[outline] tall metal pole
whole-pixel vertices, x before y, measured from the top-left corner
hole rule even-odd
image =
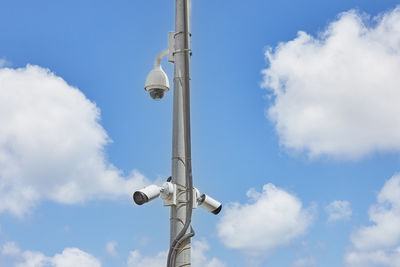
[[[188,215],[189,190],[192,192],[192,185],[187,184],[189,174],[191,180],[191,164],[190,131],[190,75],[189,71],[190,57],[190,0],[176,0],[175,36],[174,61],[175,59],[174,78],[173,124],[172,161],[172,183],[176,184],[177,194],[177,206],[171,206],[170,231],[170,243],[172,244],[184,227],[187,217],[191,215],[191,207]],[[191,265],[191,242],[190,238],[186,238],[179,246],[179,248],[176,252],[176,259],[174,267]],[[185,234],[192,230],[188,227]]]

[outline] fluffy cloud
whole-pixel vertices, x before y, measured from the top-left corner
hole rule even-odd
[[[12,242],[7,242],[9,243],[4,244],[1,251],[1,254],[10,258],[12,262],[14,267],[45,267],[43,266],[60,267],[82,266],[89,267],[101,267],[101,262],[91,255],[87,253],[76,248],[67,248],[63,250],[63,252],[52,257],[48,257],[43,254],[44,253],[32,251],[26,251],[22,252],[16,244]]]
[[[12,256],[20,254],[20,249],[15,242],[8,242],[4,244],[1,250],[1,254],[9,256]]]
[[[195,267],[224,267],[227,265],[215,257],[214,257],[210,259],[207,258],[205,253],[210,249],[210,248],[207,242],[203,240],[204,241],[195,241],[197,240],[193,241],[192,260],[192,266]]]
[[[115,241],[111,241],[106,244],[106,250],[109,255],[114,257],[118,254],[116,250],[116,247],[118,243]]]
[[[369,213],[369,217],[373,225],[359,228],[351,235],[351,244],[345,256],[345,261],[348,266],[356,267],[391,266],[395,267],[400,266],[400,179],[400,175],[396,175],[386,182],[382,189],[379,193],[377,199],[377,204],[371,206]]]
[[[215,258],[208,259],[205,254],[206,251],[209,250],[209,244],[205,241],[193,241],[192,246],[191,259],[193,267],[226,267],[225,263],[221,262],[219,259]],[[149,267],[164,267],[166,263],[168,253],[166,251],[158,253],[156,257],[145,257],[141,255],[139,251],[135,250],[130,253],[128,260],[128,267],[144,266]]]
[[[29,65],[21,69],[0,68],[0,208],[0,212],[7,211],[20,217],[42,200],[50,200],[60,203],[70,204],[79,203],[92,199],[107,198],[113,198],[131,194],[133,190],[147,182],[145,178],[139,172],[132,172],[129,177],[122,177],[121,172],[105,159],[104,148],[110,141],[105,131],[99,123],[100,112],[96,105],[90,101],[76,88],[69,85],[61,78],[41,67]]]
[[[247,194],[251,199],[251,202],[246,204],[233,203],[227,207],[217,226],[219,236],[225,245],[231,248],[237,249],[256,256],[266,254],[276,247],[287,244],[294,239],[304,234],[313,221],[313,214],[312,210],[303,208],[301,201],[294,196],[283,190],[278,188],[271,184],[265,184],[261,193],[257,192],[252,188]]]
[[[64,267],[79,266],[90,267],[101,267],[101,262],[93,256],[77,248],[65,248],[61,254],[57,254],[52,257],[49,257],[40,252],[34,251],[23,251],[13,242],[6,242],[1,248],[0,253],[3,257],[1,263],[9,263],[16,267]],[[209,250],[209,245],[205,240],[199,241],[194,240],[192,243],[192,267],[226,267],[226,264],[214,257],[210,259],[204,254]],[[154,257],[150,257],[142,256],[139,251],[135,250],[130,253],[127,262],[128,267],[146,266],[147,267],[165,267],[167,256],[167,252],[165,251],[159,253]]]
[[[129,257],[127,263],[128,267],[142,266],[153,267],[161,267],[166,265],[167,257],[168,253],[165,251],[159,253],[154,257],[150,257],[142,256],[138,250],[135,250],[130,252]]]
[[[263,71],[264,77],[263,87],[268,88],[273,96],[273,102],[267,112],[267,116],[274,123],[282,145],[292,151],[305,151],[310,157],[327,156],[356,159],[376,151],[400,151],[400,145],[400,108],[400,74],[400,6],[373,19],[353,11],[343,13],[316,38],[304,32],[299,32],[296,38],[288,42],[279,44],[275,49],[266,52],[266,57],[269,62],[269,67]]]
[[[347,220],[352,216],[352,212],[349,201],[341,201],[335,200],[325,207],[325,209],[328,214],[328,222],[332,222],[342,220]]]
[[[6,59],[2,58],[0,58],[0,67],[2,67],[6,66],[10,64]]]
[[[67,267],[76,266],[95,267],[99,267],[101,266],[100,261],[96,259],[96,258],[89,254],[76,248],[67,248],[60,254],[55,255],[50,261],[55,267]]]
[[[294,267],[311,267],[316,266],[316,262],[313,257],[309,257],[307,258],[301,258],[296,260],[293,264]]]

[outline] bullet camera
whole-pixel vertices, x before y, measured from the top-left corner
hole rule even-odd
[[[142,205],[160,196],[161,191],[161,187],[154,185],[150,185],[148,186],[135,192],[134,191],[133,198],[134,202],[138,205]]]
[[[220,212],[222,208],[222,204],[209,196],[205,194],[202,194],[198,199],[198,205],[208,211],[211,212],[216,215]]]
[[[142,205],[156,198],[161,197],[164,201],[164,206],[171,206],[177,204],[176,185],[170,182],[165,182],[161,187],[156,185],[150,185],[138,191],[134,192],[133,197],[134,202],[138,205]],[[222,208],[222,204],[216,200],[209,196],[205,194],[201,194],[197,188],[193,188],[193,208],[199,206],[212,213],[216,215],[219,214]]]
[[[142,205],[160,196],[166,203],[167,204],[176,204],[175,198],[174,200],[173,197],[174,195],[176,198],[175,187],[172,183],[168,182],[166,182],[160,187],[156,185],[150,185],[142,189],[135,192],[134,191],[133,198],[134,202],[138,205]]]

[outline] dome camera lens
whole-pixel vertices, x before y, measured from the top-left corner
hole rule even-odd
[[[164,95],[164,90],[162,89],[157,88],[149,90],[150,95],[152,99],[161,99]]]

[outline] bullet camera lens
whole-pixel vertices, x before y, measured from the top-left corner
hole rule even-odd
[[[211,212],[216,215],[221,211],[222,207],[222,206],[221,204],[218,208],[213,211]]]
[[[134,201],[137,205],[141,205],[147,202],[148,202],[149,199],[148,198],[145,194],[139,191],[136,191],[133,196]]]

